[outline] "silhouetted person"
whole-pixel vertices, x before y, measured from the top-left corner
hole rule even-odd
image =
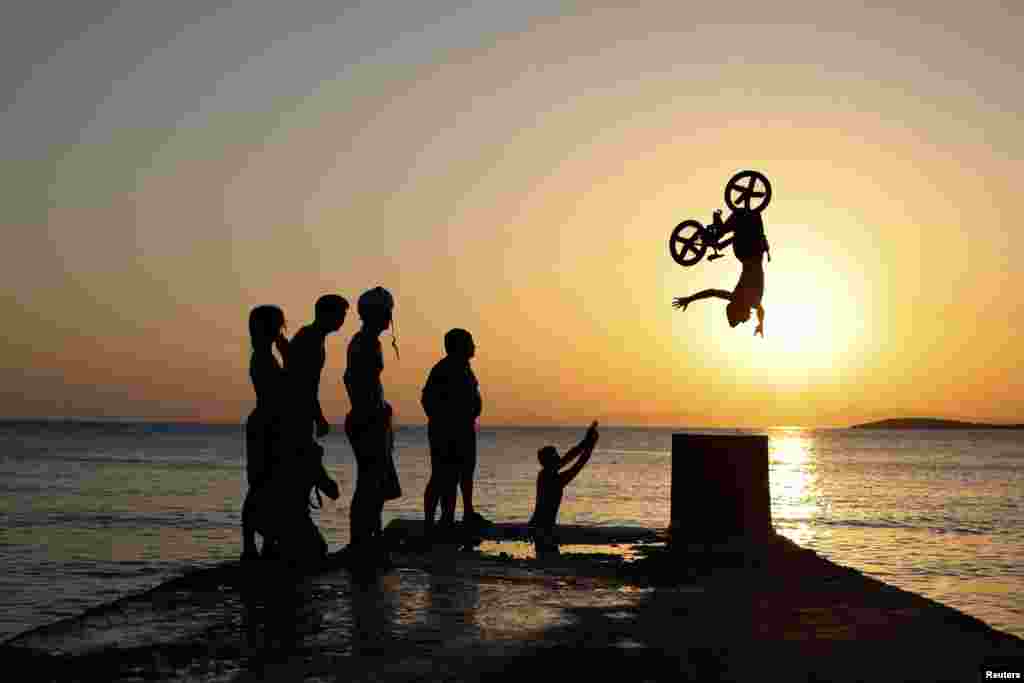
[[[326,360],[325,342],[328,335],[339,330],[344,322],[349,306],[344,298],[335,294],[322,295],[316,302],[314,309],[315,317],[313,322],[300,329],[292,339],[290,357],[286,366],[294,393],[292,398],[294,402],[297,416],[306,421],[305,431],[315,428],[316,437],[321,438],[329,433],[330,426],[323,413],[319,398],[320,377]]]
[[[767,253],[770,262],[769,246],[764,231],[763,221],[759,212],[740,209],[732,213],[724,224],[720,224],[720,212],[715,212],[715,224],[720,225],[721,235],[733,231],[733,237],[720,242],[721,248],[733,244],[734,255],[743,264],[740,279],[732,292],[716,289],[707,289],[687,297],[678,297],[673,300],[673,307],[685,310],[690,303],[707,298],[720,298],[729,302],[726,308],[727,317],[731,328],[750,319],[752,309],[757,311],[758,324],[754,334],[763,336],[764,309],[761,303],[764,292],[764,280],[763,255]]]
[[[535,510],[529,521],[529,528],[534,540],[538,557],[558,554],[558,546],[555,532],[558,512],[565,488],[579,473],[588,461],[598,440],[597,421],[589,426],[583,439],[575,446],[570,449],[564,457],[559,458],[557,450],[554,446],[545,446],[538,451],[538,459],[542,468],[537,477]],[[575,459],[577,460],[567,471],[559,471]]]
[[[446,333],[444,340],[446,355],[431,369],[422,393],[421,403],[428,418],[428,438],[431,462],[431,477],[427,485],[424,498],[425,523],[425,536],[429,539],[433,531],[434,514],[440,498],[442,511],[441,524],[449,531],[454,525],[457,484],[461,484],[463,499],[463,526],[478,526],[490,523],[475,511],[473,505],[473,479],[476,462],[476,420],[481,415],[482,403],[478,383],[469,361],[475,356],[475,344],[471,334],[463,329],[455,328]]]
[[[392,407],[384,399],[381,375],[384,365],[379,335],[391,325],[395,300],[385,288],[377,287],[361,294],[357,303],[357,310],[363,326],[352,338],[348,347],[344,382],[352,408],[345,419],[345,431],[355,455],[357,474],[356,486],[350,510],[351,543],[355,561],[361,568],[388,562],[380,542],[385,479],[391,466],[390,450],[393,446]]]
[[[326,555],[327,545],[309,514],[309,491],[322,492],[334,500],[339,496],[337,484],[330,477],[322,465],[323,449],[313,438],[325,436],[330,428],[320,405],[319,392],[321,374],[326,361],[326,336],[342,328],[349,305],[344,298],[335,294],[326,294],[317,299],[314,308],[314,321],[300,329],[291,340],[285,365],[288,384],[289,437],[292,441],[291,461],[282,464],[282,487],[286,490],[283,511],[289,520],[283,540],[289,546],[288,559],[301,562],[316,556],[321,558]]]
[[[286,392],[284,370],[272,351],[275,345],[283,360],[287,355],[288,342],[283,334],[285,319],[282,310],[276,306],[262,305],[251,310],[248,323],[252,352],[249,368],[249,374],[258,402],[246,421],[246,470],[249,487],[242,509],[243,561],[259,557],[256,541],[257,529],[263,537],[264,546],[274,543],[267,525],[268,497],[272,471],[279,465],[284,434],[283,408]]]

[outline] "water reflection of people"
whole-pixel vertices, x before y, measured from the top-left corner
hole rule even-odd
[[[351,558],[357,566],[368,569],[389,563],[383,547],[381,514],[385,500],[385,485],[393,464],[389,457],[389,448],[393,447],[392,408],[384,398],[381,376],[383,369],[383,356],[379,337],[392,323],[394,299],[386,289],[377,287],[362,294],[357,301],[357,310],[363,326],[352,338],[348,347],[344,384],[352,407],[345,420],[345,431],[354,452],[357,472],[356,486],[350,510]]]
[[[316,594],[314,586],[286,570],[283,574],[272,576],[275,589],[271,591],[266,590],[263,582],[243,584],[240,594],[243,606],[243,627],[246,633],[250,668],[253,673],[267,673],[266,666],[286,661],[301,647],[305,638],[322,630],[324,620],[323,609],[324,597]]]
[[[554,446],[545,446],[538,451],[538,459],[542,468],[537,477],[535,510],[529,521],[530,533],[534,540],[538,558],[559,554],[556,533],[557,515],[565,488],[579,473],[587,463],[599,438],[596,421],[589,426],[583,439],[560,458]],[[559,471],[575,459],[577,460],[567,471]]]
[[[377,575],[371,580],[353,585],[351,596],[352,622],[352,655],[359,656],[379,657],[386,654],[399,655],[395,650],[395,616],[399,608],[401,597],[399,576],[394,574]]]
[[[426,629],[434,632],[434,637],[440,642],[449,642],[468,639],[476,640],[481,636],[481,630],[477,618],[477,612],[480,606],[480,592],[479,581],[474,577],[467,578],[437,573],[431,573],[429,584],[429,603],[427,607]]]

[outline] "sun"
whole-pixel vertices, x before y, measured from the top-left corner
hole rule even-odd
[[[771,352],[772,364],[780,369],[805,370],[840,369],[850,366],[857,346],[859,333],[855,296],[839,273],[825,269],[773,273],[775,278],[771,285],[771,296],[765,298],[764,350]]]
[[[818,353],[831,347],[831,334],[827,324],[828,314],[819,308],[819,302],[814,301],[782,299],[772,305],[765,321],[766,334],[765,339],[780,351],[786,353]]]

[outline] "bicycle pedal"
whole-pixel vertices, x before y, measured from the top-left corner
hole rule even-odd
[[[720,258],[724,256],[724,254],[716,253],[717,254],[713,254],[708,257],[709,261],[712,261],[716,259]]]

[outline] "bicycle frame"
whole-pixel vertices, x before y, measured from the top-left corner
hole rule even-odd
[[[731,245],[735,239],[727,235],[734,232],[734,228],[727,228],[721,219],[721,210],[715,210],[711,224],[705,226],[698,221],[692,219],[684,220],[676,226],[670,235],[668,244],[671,257],[681,266],[692,266],[702,259],[708,248],[714,250],[708,260],[714,260],[724,255],[720,251]],[[741,211],[759,213],[764,210],[770,201],[772,192],[771,186],[766,177],[757,171],[743,170],[733,175],[726,185],[725,192],[725,203],[732,212]],[[758,190],[758,183],[763,187]]]
[[[704,243],[715,252],[709,259],[710,261],[723,255],[718,252],[731,245],[733,241],[731,237],[725,237],[734,231],[731,229],[727,229],[721,219],[721,211],[716,211],[713,215],[712,223],[704,227]]]

